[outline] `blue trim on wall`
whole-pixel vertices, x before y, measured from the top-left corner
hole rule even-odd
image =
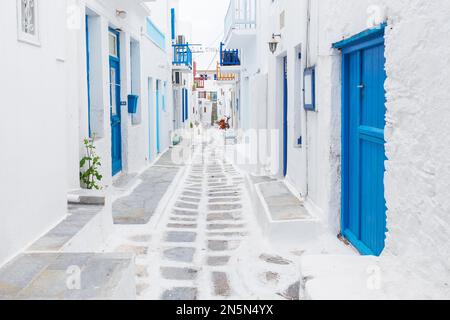
[[[188,95],[188,91],[186,88],[182,88],[181,95],[182,93],[182,122],[186,122],[186,119],[187,121],[189,117],[188,104],[189,106]]]
[[[182,101],[182,121],[184,124],[185,118],[185,102],[184,87],[181,91]]]
[[[346,115],[346,107],[348,104],[348,96],[346,92],[348,90],[344,84],[348,82],[349,75],[347,71],[348,69],[348,64],[346,60],[345,56],[342,56],[342,62],[341,71],[342,75],[341,94],[341,162],[342,166],[341,173],[341,217],[340,221],[341,225],[341,231],[343,236],[346,237],[345,232],[345,228],[348,224],[348,218],[346,214],[349,209],[348,197],[347,192],[348,185],[347,178],[349,170],[349,164],[348,157],[349,147],[347,143],[347,133],[349,125],[349,119]]]
[[[156,80],[156,144],[157,154],[159,154],[161,150],[160,147],[160,104],[161,98],[160,100],[161,94],[161,80]]]
[[[306,92],[304,89],[303,93],[304,97],[303,96],[304,102],[304,109],[308,111],[315,111],[316,109],[316,97],[315,92],[316,94],[316,90],[315,77],[316,79],[315,72],[315,65],[314,67],[306,68],[304,71],[304,81],[303,88],[305,88],[306,78],[306,77],[310,75],[311,77],[311,87],[312,93],[311,91],[312,103],[308,105],[305,101],[306,96]]]
[[[333,44],[333,48],[342,50],[342,74],[341,103],[342,124],[341,127],[342,162],[341,185],[341,231],[343,236],[350,241],[355,248],[363,255],[379,255],[360,240],[360,235],[353,232],[348,228],[350,221],[349,212],[350,214],[351,205],[349,200],[350,196],[350,183],[349,179],[350,169],[350,143],[348,142],[349,136],[350,121],[349,110],[350,100],[348,84],[350,77],[350,64],[348,59],[352,54],[356,54],[358,60],[357,64],[361,65],[361,55],[358,51],[376,46],[384,43],[384,37],[386,24],[385,23],[380,26],[372,29],[366,30],[348,39]],[[364,126],[360,126],[358,130],[360,135],[364,135],[367,140],[382,144],[384,143],[384,130]],[[359,109],[357,108],[355,118],[360,119]],[[357,79],[357,83],[361,83],[361,79]],[[359,96],[358,100],[362,99]]]
[[[188,93],[188,89],[185,89],[185,120],[188,120],[189,118],[189,104]]]
[[[167,49],[166,48],[166,38],[164,33],[160,31],[152,21],[147,16],[146,21],[146,33],[150,40],[156,44],[154,45],[156,45],[163,50]]]
[[[148,124],[149,122],[148,128],[149,146],[148,144],[149,157],[149,161],[152,160],[153,150],[152,151],[153,143],[152,145],[153,131],[152,133],[153,125],[153,117],[152,112],[153,112],[152,108],[154,103],[153,102],[154,96],[153,83],[153,79],[149,77],[147,81],[148,97],[147,105],[148,111]]]
[[[288,156],[288,73],[288,64],[287,66],[288,61],[287,55],[283,60],[283,176],[287,176]]]
[[[354,46],[360,44],[364,42],[364,47],[367,47],[367,43],[371,38],[375,39],[380,38],[381,35],[384,35],[385,29],[388,23],[384,23],[379,26],[371,29],[368,29],[357,34],[349,38],[332,44],[332,47],[336,49],[343,49],[350,46]]]
[[[111,122],[111,145],[112,167],[112,175],[114,176],[122,171],[122,156],[121,115],[121,92],[122,91],[118,90],[116,96],[117,113],[116,116],[112,116],[112,111],[110,108]],[[121,84],[120,63],[120,32],[110,27],[107,29],[112,33],[116,35],[117,39],[117,57],[109,55],[109,68],[116,68],[116,75],[117,79],[116,83]],[[113,159],[114,149],[118,150],[119,155],[118,159]],[[112,101],[111,89],[110,91],[110,98]],[[109,80],[112,82],[112,79]]]
[[[171,11],[171,39],[174,40],[175,40],[176,34],[176,23],[175,8],[172,8]]]
[[[89,41],[89,29],[88,20],[89,16],[87,14],[86,17],[85,21],[86,25],[86,53],[87,73],[87,83],[88,113],[88,127],[89,137],[92,138],[91,123],[91,103],[90,82],[90,62]]]

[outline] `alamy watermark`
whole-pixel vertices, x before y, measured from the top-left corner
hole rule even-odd
[[[81,276],[82,272],[80,267],[75,265],[72,265],[67,268],[66,272],[67,276],[66,281],[66,286],[68,290],[81,290]]]
[[[66,11],[66,25],[67,29],[72,30],[80,30],[82,26],[82,8],[78,0],[70,0],[67,6]]]
[[[370,5],[367,9],[367,13],[368,17],[366,23],[366,24],[369,29],[372,28],[377,27],[384,23],[386,20],[387,16],[385,7],[377,5]]]
[[[371,265],[367,267],[366,272],[368,276],[366,281],[367,289],[372,290],[370,291],[380,290],[382,285],[382,274],[381,269],[379,266],[375,265]]]
[[[282,167],[280,155],[283,145],[281,131],[276,129],[270,130],[263,129],[259,130],[254,129],[244,130],[221,131],[214,129],[189,129],[180,131],[175,134],[182,137],[182,143],[172,153],[172,162],[178,165],[183,165],[191,163],[196,160],[194,157],[199,148],[203,149],[209,146],[214,146],[214,159],[227,161],[233,164],[263,168],[266,172],[274,175],[279,174]],[[207,162],[208,153],[203,153],[202,161]]]

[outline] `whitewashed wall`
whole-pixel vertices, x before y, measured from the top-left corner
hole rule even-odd
[[[86,4],[88,12],[98,16],[101,30],[97,37],[101,45],[99,57],[102,69],[100,73],[102,77],[97,90],[103,90],[102,99],[96,103],[106,106],[102,112],[102,120],[101,133],[97,133],[100,137],[97,141],[97,150],[103,161],[102,172],[104,176],[103,185],[107,186],[112,184],[111,169],[111,139],[109,107],[109,89],[108,26],[121,29],[121,91],[122,101],[126,100],[128,94],[131,94],[131,75],[130,44],[131,39],[139,43],[139,50],[140,65],[138,78],[140,82],[139,88],[133,90],[139,95],[138,110],[138,115],[132,115],[128,113],[127,106],[121,106],[122,116],[122,157],[124,173],[141,171],[149,162],[156,160],[156,81],[160,80],[162,85],[166,82],[166,111],[160,110],[160,148],[162,152],[169,147],[172,113],[172,102],[170,98],[171,82],[169,58],[170,46],[170,35],[166,35],[166,49],[163,50],[154,44],[145,34],[146,26],[145,18],[149,14],[141,5],[120,0],[105,3],[104,1],[94,0],[87,0]],[[167,3],[161,0],[151,4],[151,17],[158,17],[157,25],[164,32],[167,28],[169,11]],[[87,99],[84,99],[79,108],[80,120],[80,131],[79,142],[87,135]],[[81,70],[85,70],[85,49],[80,54],[78,64]],[[127,11],[127,18],[121,19],[116,17],[116,9]],[[152,78],[152,90],[153,98],[149,101],[149,78]],[[82,97],[88,97],[83,84],[81,92]],[[83,72],[80,82],[85,84],[86,73]],[[90,29],[90,36],[95,37],[95,31]],[[79,46],[84,46],[82,37]],[[92,90],[91,86],[91,104],[92,102]],[[80,154],[84,152],[81,146]]]
[[[62,219],[66,214],[66,156],[67,152],[66,139],[66,76],[67,66],[64,60],[64,48],[59,31],[64,22],[56,17],[64,16],[65,8],[56,5],[51,1],[40,1],[39,11],[40,15],[39,31],[40,35],[40,47],[20,42],[17,38],[16,1],[0,1],[0,24],[2,31],[2,49],[0,55],[2,105],[0,121],[0,183],[0,266],[19,251],[24,249]]]
[[[149,59],[144,59],[142,66],[143,74],[143,80],[144,85],[142,99],[141,101],[144,113],[143,121],[144,125],[136,137],[137,139],[144,138],[143,143],[145,146],[146,155],[150,161],[155,160],[156,155],[156,80],[160,80],[162,85],[166,81],[166,111],[162,111],[162,105],[160,105],[160,147],[162,152],[169,147],[169,131],[171,131],[173,118],[172,109],[172,90],[170,72],[170,67],[167,66],[166,53],[154,45],[151,41],[144,39],[143,42],[144,55],[153,58]],[[150,99],[148,95],[148,79],[152,78],[152,98]],[[150,155],[147,151],[150,142]],[[152,133],[150,136],[148,130],[149,126]]]
[[[386,147],[388,160],[386,164],[385,191],[388,209],[388,233],[386,252],[395,262],[398,257],[398,270],[406,269],[425,282],[423,286],[417,285],[417,291],[422,293],[422,297],[449,297],[450,261],[450,134],[450,90],[450,43],[447,39],[450,31],[450,3],[444,0],[430,1],[384,1],[392,28],[388,28],[386,37],[387,109]],[[435,290],[441,290],[447,295],[441,295]],[[398,285],[394,280],[392,287]]]
[[[71,1],[54,3],[48,0],[40,0],[39,5],[40,21],[39,25],[40,45],[36,46],[17,41],[16,1],[5,1],[0,4],[1,28],[9,31],[4,33],[5,50],[1,53],[2,80],[0,84],[8,95],[4,97],[5,107],[0,122],[0,146],[1,150],[0,161],[2,168],[0,187],[0,265],[7,261],[61,221],[66,215],[67,191],[79,188],[79,159],[84,154],[83,139],[88,136],[88,111],[85,32],[85,13],[95,17],[90,28],[90,36],[96,44],[96,49],[91,54],[91,65],[96,75],[90,92],[96,97],[91,100],[92,120],[96,124],[94,131],[98,133],[97,150],[102,159],[103,186],[111,185],[111,143],[109,101],[108,26],[121,28],[121,52],[122,102],[131,91],[130,39],[140,42],[141,63],[140,74],[140,121],[128,114],[127,107],[122,107],[123,172],[135,172],[141,170],[156,157],[149,150],[149,130],[148,111],[147,78],[152,77],[167,83],[167,93],[171,92],[171,84],[169,55],[154,45],[140,30],[145,30],[145,17],[149,13],[137,4],[122,0],[105,1],[101,0]],[[161,112],[161,151],[169,148],[172,104],[166,95],[166,112]],[[166,1],[159,0],[161,10],[153,13],[168,23],[168,7]],[[126,20],[117,18],[116,9],[128,11]],[[166,47],[170,50],[170,39]]]
[[[300,113],[303,138],[307,140],[307,146],[297,150],[291,147],[293,134],[296,129],[293,123],[298,107],[296,95],[297,86],[295,72],[289,71],[289,166],[287,180],[302,194],[307,196],[307,202],[314,211],[326,220],[334,234],[340,231],[340,132],[341,111],[340,89],[341,61],[339,52],[330,48],[331,44],[367,29],[368,7],[374,4],[386,8],[388,25],[386,32],[386,69],[388,77],[385,85],[387,101],[386,154],[385,194],[388,210],[387,214],[388,226],[387,243],[382,258],[386,279],[386,289],[389,293],[406,284],[415,286],[414,290],[403,290],[403,297],[436,297],[448,292],[449,269],[450,200],[449,129],[450,110],[448,106],[450,74],[448,33],[450,29],[450,3],[446,1],[415,1],[323,0],[312,2],[311,43],[311,65],[317,65],[317,113]],[[280,58],[287,53],[291,70],[295,63],[295,47],[305,43],[306,15],[306,1],[291,0],[263,1],[269,10],[267,14],[275,22],[282,10],[286,11],[286,29],[281,31],[283,38],[278,51],[273,58],[268,55],[269,89],[269,112],[274,120],[272,125],[276,127],[281,125],[279,105],[281,88],[277,83],[280,73]],[[265,31],[269,24],[276,33],[277,29],[272,22],[259,27]],[[264,57],[260,63],[264,71]],[[307,189],[301,184],[307,180]],[[302,45],[302,57],[306,50]]]

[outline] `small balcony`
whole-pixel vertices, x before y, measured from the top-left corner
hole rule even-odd
[[[173,47],[173,69],[177,71],[185,72],[189,72],[192,70],[193,60],[192,52],[189,46],[189,44],[174,44]]]
[[[256,38],[256,0],[230,0],[230,3],[225,20],[224,27],[224,33],[225,35],[224,42],[227,48],[240,48],[245,46],[248,42],[248,40]]]
[[[233,83],[236,79],[236,74],[232,73],[222,73],[221,67],[220,66],[218,62],[216,69],[216,75],[215,80],[218,81],[219,84],[224,83],[222,84]]]
[[[239,53],[239,49],[225,49],[223,43],[221,43],[220,46],[220,65],[223,66],[240,66],[241,64]]]

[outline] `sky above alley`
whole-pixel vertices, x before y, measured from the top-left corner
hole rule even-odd
[[[207,48],[219,48],[220,42],[223,38],[224,19],[229,5],[229,0],[180,0],[180,19],[192,25],[191,36],[191,40],[196,44],[201,44]],[[195,55],[195,59],[197,62],[199,69],[207,69],[205,68],[215,69],[218,54],[209,52],[206,53]]]

